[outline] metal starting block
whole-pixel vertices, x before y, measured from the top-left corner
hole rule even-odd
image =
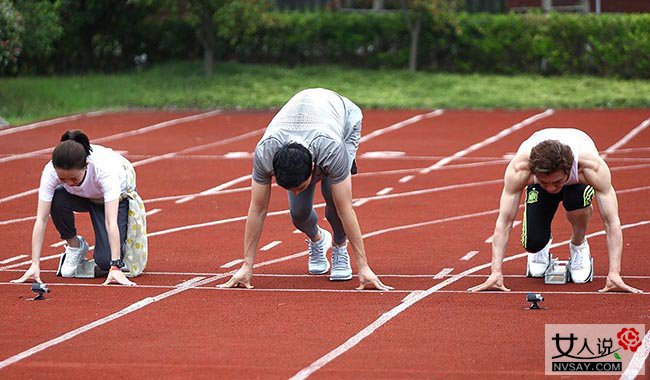
[[[569,268],[569,262],[566,260],[560,260],[556,257],[551,257],[551,262],[545,274],[544,279],[545,284],[565,284],[571,281],[571,278]]]

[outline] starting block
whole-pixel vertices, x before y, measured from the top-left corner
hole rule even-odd
[[[565,260],[560,260],[556,257],[551,257],[551,262],[545,274],[544,279],[545,284],[565,284],[571,281],[570,272],[568,268],[569,262]]]
[[[569,269],[569,261],[565,260],[561,260],[556,257],[551,257],[551,262],[545,274],[544,279],[545,284],[565,284],[572,281],[571,276]],[[593,269],[590,276],[586,282],[593,282]],[[593,268],[594,265],[592,256],[591,261],[591,267]]]

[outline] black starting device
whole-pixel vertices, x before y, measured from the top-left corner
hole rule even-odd
[[[542,294],[538,293],[527,293],[527,297],[526,298],[527,302],[532,302],[530,309],[540,309],[540,307],[537,303],[544,300]]]
[[[50,292],[50,291],[46,284],[39,283],[37,282],[33,282],[31,288],[32,292],[36,293],[38,295],[32,300],[38,300],[36,301],[45,300],[44,294]]]

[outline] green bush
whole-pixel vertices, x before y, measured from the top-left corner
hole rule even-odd
[[[18,59],[21,53],[22,41],[22,36],[24,28],[23,21],[21,16],[14,7],[11,1],[7,0],[0,0],[0,75],[15,72]]]
[[[19,1],[15,3],[16,9],[20,12],[25,22],[22,53],[19,64],[21,72],[37,72],[39,67],[49,67],[48,61],[55,51],[55,42],[62,36],[63,29],[60,23],[58,9],[58,2],[53,3],[46,1]]]

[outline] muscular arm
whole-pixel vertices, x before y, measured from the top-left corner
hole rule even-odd
[[[511,290],[504,286],[502,270],[503,259],[514,220],[518,210],[522,190],[526,185],[530,177],[530,172],[527,167],[527,161],[526,156],[521,155],[514,158],[507,167],[504,177],[504,186],[500,199],[499,214],[496,222],[493,236],[491,274],[485,282],[479,285],[473,287],[467,290],[474,292],[491,289],[507,291]]]
[[[514,161],[509,164],[504,177],[504,187],[500,199],[499,214],[496,223],[493,237],[492,252],[492,273],[502,273],[502,265],[512,226],[518,210],[521,193],[527,182],[530,173],[526,170],[517,170],[517,165]]]
[[[609,272],[607,278],[605,287],[599,291],[604,292],[612,290],[621,290],[634,293],[642,293],[642,290],[630,286],[625,283],[620,274],[623,242],[622,231],[618,210],[618,203],[616,194],[611,182],[611,173],[607,165],[601,157],[595,152],[591,152],[582,156],[580,162],[582,180],[594,187],[598,203],[600,214],[604,224],[606,235],[609,258]]]
[[[585,182],[591,185],[595,190],[601,217],[603,221],[606,233],[609,258],[609,273],[620,274],[621,268],[621,259],[623,242],[621,225],[619,217],[617,196],[611,182],[611,173],[606,163],[598,156],[590,155],[587,159],[585,166],[582,172]]]

